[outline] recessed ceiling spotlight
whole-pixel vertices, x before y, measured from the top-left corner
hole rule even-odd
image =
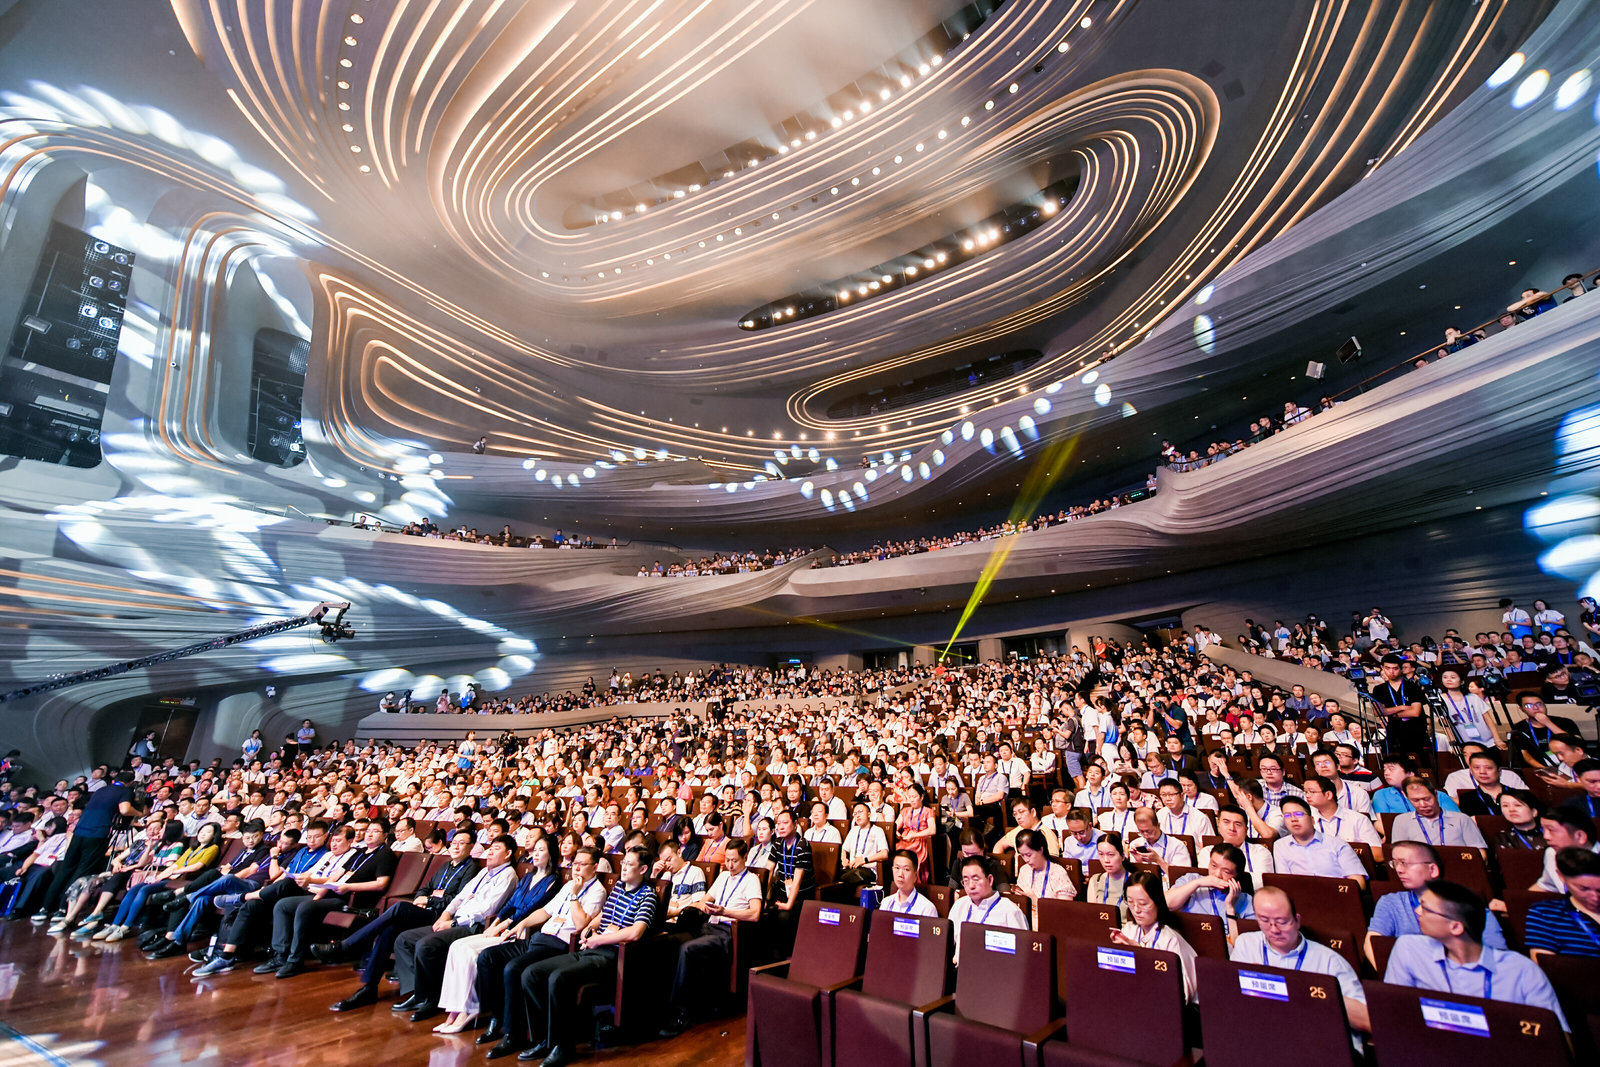
[[[859,186],[860,182],[859,177],[853,177],[850,184],[853,186]]]
[[[930,71],[930,66],[927,64],[921,64],[918,68],[918,73],[921,75],[927,75]]]
[[[880,290],[881,286],[880,282],[874,281],[869,284],[869,288],[874,291]]]
[[[940,130],[937,135],[939,140],[943,140],[947,138],[947,130]]]
[[[800,139],[796,138],[791,140],[790,145],[791,148],[798,148],[801,143]]]
[[[353,125],[348,123],[342,124],[342,129],[346,132],[353,132]]]
[[[932,269],[936,263],[933,258],[928,258],[923,261],[923,266],[928,269]]]
[[[350,68],[353,66],[353,62],[348,58],[342,58],[338,61],[340,66],[346,68]]]
[[[880,168],[875,166],[871,171],[872,175],[877,176],[881,173]]]
[[[915,151],[920,152],[924,151],[925,145],[919,142],[915,146]]]
[[[961,125],[964,127],[970,124],[970,116],[963,116],[961,120]]]
[[[941,251],[936,254],[935,258],[938,262],[942,263],[946,261],[947,257],[946,252]]]
[[[902,156],[896,155],[893,159],[893,163],[899,165],[902,161]]]
[[[369,173],[372,168],[368,165],[364,165],[364,164],[359,167],[360,172],[365,173]]]
[[[673,198],[683,198],[685,195],[685,191],[682,189],[678,189],[673,191]]]
[[[963,249],[967,251],[972,251],[974,248],[974,242],[970,239],[968,239],[963,242]]]
[[[840,191],[838,187],[834,185],[830,190],[831,195],[838,195]]]
[[[880,100],[888,100],[892,94],[889,89],[885,88],[880,91]]]
[[[984,105],[985,110],[992,110],[994,106],[994,100],[987,100]]]
[[[842,125],[842,121],[839,117],[834,117],[830,123],[833,128],[837,128]]]
[[[882,282],[887,284],[892,283],[893,279],[891,275],[886,274],[881,277]]]
[[[647,211],[647,204],[641,202],[635,205],[635,209],[636,213],[643,213]]]
[[[915,277],[919,269],[914,265],[906,267],[906,274],[911,277]]]
[[[870,292],[866,286],[862,286],[858,288],[858,295],[865,296]]]
[[[854,118],[854,112],[848,109],[843,113],[842,117],[846,122]]]
[[[347,90],[351,88],[350,82],[343,80],[339,80],[336,84],[339,89],[343,90]]]
[[[718,243],[724,241],[724,234],[717,234],[715,239]]]
[[[1092,24],[1092,17],[1086,16],[1080,20],[1080,27],[1084,29],[1090,28]]]
[[[848,290],[841,290],[838,294],[838,299],[841,301],[848,301],[850,294]]]
[[[349,46],[355,46],[358,44],[358,40],[353,36],[347,35],[344,39],[344,43]]]
[[[779,220],[781,215],[777,212],[773,212],[771,216],[773,220]]]
[[[1008,93],[1013,94],[1017,93],[1020,87],[1017,82],[1013,82],[1008,87]]]
[[[734,231],[733,231],[735,235],[742,235],[742,228],[736,227]]]
[[[357,145],[351,145],[350,150],[354,153],[359,153],[362,151],[361,146]]]
[[[355,24],[362,24],[364,21],[363,17],[358,13],[352,13],[350,17],[349,21]]]
[[[900,80],[901,87],[909,87],[913,80],[907,75],[903,75]]]
[[[934,55],[930,60],[931,66],[938,66],[942,61],[942,57],[938,55]]]
[[[1070,46],[1068,41],[1064,40],[1058,44],[1057,48],[1058,52],[1063,53],[1067,52]]]

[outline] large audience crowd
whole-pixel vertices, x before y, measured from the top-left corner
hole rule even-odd
[[[1163,647],[1098,640],[1059,657],[860,672],[712,668],[680,678],[641,674],[640,683],[686,701],[716,697],[707,714],[621,717],[570,731],[401,746],[380,741],[318,744],[310,722],[281,751],[265,752],[256,734],[231,764],[142,759],[46,790],[6,785],[0,796],[0,907],[60,938],[139,946],[148,957],[191,967],[195,981],[227,981],[240,970],[290,979],[310,968],[358,962],[361,977],[332,1010],[358,1012],[380,1001],[392,973],[398,1010],[448,1036],[477,1028],[488,1055],[563,1064],[593,1035],[576,1010],[579,989],[614,976],[619,946],[647,938],[661,950],[662,1035],[727,1010],[734,923],[751,925],[770,956],[787,951],[805,899],[819,893],[921,915],[949,912],[959,964],[962,921],[1028,929],[1041,899],[1086,899],[1118,907],[1125,923],[1112,940],[1174,951],[1193,997],[1195,952],[1172,915],[1202,912],[1225,920],[1234,958],[1292,959],[1339,978],[1352,1027],[1366,1028],[1365,1002],[1351,962],[1301,936],[1294,901],[1262,878],[1273,872],[1348,880],[1374,896],[1370,932],[1399,938],[1380,975],[1389,982],[1562,1009],[1539,968],[1506,944],[1598,958],[1600,768],[1571,719],[1554,715],[1535,689],[1518,695],[1515,715],[1489,693],[1477,707],[1460,686],[1464,663],[1429,663],[1450,714],[1462,723],[1496,717],[1443,780],[1427,776],[1437,745],[1416,660],[1403,648],[1380,655],[1371,689],[1381,713],[1368,717],[1298,685],[1280,691],[1204,656],[1213,636],[1202,627]],[[1441,877],[1446,845],[1485,850],[1478,881]],[[436,857],[428,881],[389,897],[408,855]],[[623,677],[581,698],[622,703]],[[760,711],[741,703],[759,697],[780,702]]]

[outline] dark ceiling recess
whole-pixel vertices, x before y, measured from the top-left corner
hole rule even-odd
[[[831,418],[855,418],[879,414],[972,389],[997,385],[1015,377],[1038,363],[1044,355],[1040,350],[1021,350],[998,354],[966,362],[959,366],[929,373],[841,398],[830,403],[825,412]]]
[[[1028,200],[1002,209],[963,230],[884,262],[802,292],[790,294],[748,312],[738,321],[739,329],[754,331],[787,324],[866,302],[933,277],[954,266],[979,257],[996,248],[1046,227],[1070,200],[1079,182],[1074,174],[1050,185]]]
[[[882,64],[812,107],[776,123],[769,134],[731,145],[716,155],[574,205],[565,210],[562,222],[571,230],[622,219],[687,196],[818,138],[841,126],[864,99],[870,105],[889,99],[947,60],[975,30],[1004,5],[1005,0],[974,0]]]

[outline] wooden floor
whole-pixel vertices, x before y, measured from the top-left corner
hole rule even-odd
[[[289,1067],[303,1064],[450,1067],[486,1063],[475,1032],[445,1038],[430,1031],[439,1020],[415,1024],[389,1010],[394,987],[387,984],[378,1006],[347,1014],[331,1013],[328,1006],[357,987],[357,978],[348,967],[323,968],[285,981],[240,970],[196,983],[189,976],[195,965],[182,958],[147,962],[131,939],[111,946],[73,942],[24,923],[0,923],[0,1020],[67,1063],[199,1067],[227,1064]],[[675,1039],[606,1050],[580,1059],[593,1064],[646,1063],[668,1067],[732,1067],[743,1062],[745,1032],[743,1016],[700,1025]],[[60,1061],[28,1058],[23,1045],[0,1032],[0,1064]],[[515,1057],[495,1064],[518,1064]]]

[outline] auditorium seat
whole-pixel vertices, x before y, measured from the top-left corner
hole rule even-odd
[[[1309,875],[1293,875],[1274,872],[1263,876],[1264,885],[1280,887],[1289,893],[1304,921],[1320,928],[1349,931],[1366,929],[1367,919],[1358,882],[1350,878],[1338,878]]]
[[[842,989],[834,996],[832,1026],[825,1026],[832,1039],[833,1067],[911,1067],[916,1061],[919,1042],[913,1040],[912,1018],[914,1009],[936,1003],[949,987],[952,951],[951,924],[947,919],[914,918],[880,911],[872,913],[863,977],[859,989]]]
[[[1227,924],[1222,918],[1208,914],[1173,912],[1172,917],[1172,926],[1195,950],[1199,956],[1217,959],[1227,959],[1229,955],[1229,946],[1227,938]]]
[[[913,1012],[913,1027],[925,1025],[925,1043],[918,1063],[923,1067],[961,1067],[1019,1062],[1019,1058],[1031,1060],[1024,1046],[1035,1047],[1060,1024],[1051,1025],[1057,993],[1053,938],[1033,932],[965,923],[961,933],[963,949],[954,995]]]
[[[1377,934],[1369,931],[1364,937],[1363,958],[1376,978],[1381,980],[1386,973],[1389,959],[1397,939],[1392,936]]]
[[[1109,944],[1111,931],[1121,928],[1123,922],[1118,906],[1078,900],[1069,901],[1051,898],[1038,901],[1038,932],[1054,937],[1058,943],[1068,939],[1081,940],[1099,944]]]
[[[1567,1067],[1573,1063],[1567,1038],[1557,1017],[1548,1009],[1369,981],[1364,982],[1378,1067],[1460,1067],[1464,1064],[1503,1064],[1521,1067]]]
[[[1577,1062],[1593,1064],[1600,1062],[1600,958],[1561,955],[1540,949],[1534,949],[1531,954],[1550,980],[1569,1023]]]
[[[1190,1062],[1189,1043],[1185,1034],[1185,1001],[1182,966],[1175,953],[1147,948],[1099,945],[1071,939],[1057,944],[1059,989],[1065,1007],[1064,1026],[1039,1046],[1042,1067],[1107,1067],[1144,1065],[1166,1067]]]
[[[381,911],[397,900],[409,900],[416,896],[426,877],[445,862],[448,857],[435,857],[419,851],[399,854],[388,888],[372,910]],[[372,912],[343,910],[328,913],[324,917],[324,924],[332,929],[349,930],[360,924]]]
[[[1201,957],[1196,962],[1199,1008],[1207,1067],[1250,1067],[1282,1060],[1290,1049],[1296,1067],[1352,1067],[1353,1051],[1343,999],[1337,980],[1331,976]]]
[[[832,1046],[823,1024],[832,1020],[831,1000],[836,989],[860,980],[867,940],[867,912],[860,907],[806,901],[797,927],[794,951],[790,959],[752,969],[749,978],[746,1063],[752,1066],[763,1062],[801,1067],[827,1067],[832,1059],[823,1053]]]

